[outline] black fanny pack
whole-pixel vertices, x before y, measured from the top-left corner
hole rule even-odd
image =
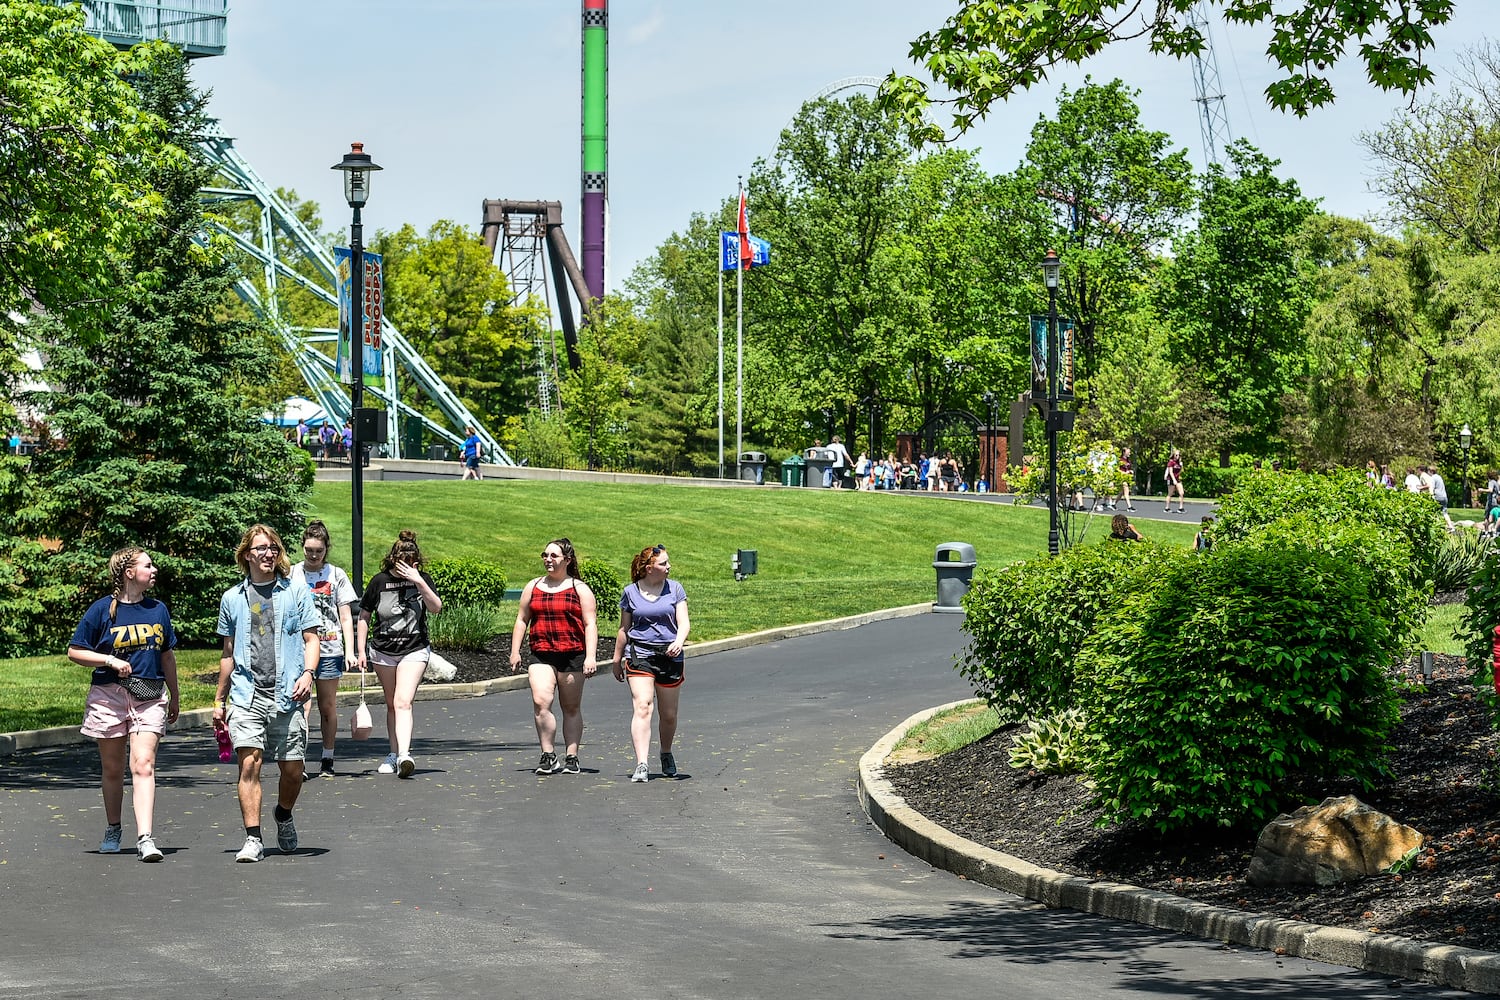
[[[138,701],[152,701],[160,698],[164,689],[164,679],[149,679],[130,675],[119,679],[118,683],[125,688],[132,698]]]

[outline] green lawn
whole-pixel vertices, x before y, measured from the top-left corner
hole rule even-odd
[[[726,489],[671,485],[629,486],[571,482],[491,481],[402,481],[365,484],[365,572],[372,575],[400,528],[414,529],[428,557],[472,556],[500,563],[515,588],[540,572],[539,551],[552,537],[569,536],[582,557],[607,561],[627,582],[630,558],[645,545],[664,544],[670,549],[674,575],[690,597],[693,639],[699,641],[935,599],[934,551],[940,543],[958,541],[974,545],[980,568],[1043,555],[1046,549],[1047,515],[1045,509],[894,494],[818,490]],[[59,656],[0,662],[0,732],[79,723],[90,673]],[[318,483],[308,513],[329,524],[335,564],[349,567],[350,500],[347,483]],[[217,653],[211,650],[185,650],[179,653],[184,710],[211,704],[212,688],[187,682],[186,677],[216,669]],[[1141,530],[1153,540],[1190,545],[1196,526],[1142,521]],[[729,564],[737,547],[758,550],[758,575],[737,584]],[[1107,519],[1098,517],[1086,537],[1096,543],[1108,533]]]

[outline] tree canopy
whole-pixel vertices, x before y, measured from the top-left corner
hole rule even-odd
[[[1180,58],[1202,52],[1208,42],[1190,16],[1201,0],[962,0],[942,28],[919,35],[908,53],[952,98],[933,98],[925,81],[891,72],[882,86],[881,101],[913,124],[924,141],[950,138],[942,127],[925,120],[931,103],[952,105],[953,135],[961,134],[984,116],[993,104],[1043,81],[1055,66],[1082,63],[1116,42],[1145,37],[1152,51]],[[1451,19],[1455,0],[1308,0],[1275,6],[1267,0],[1207,0],[1227,21],[1270,28],[1266,56],[1285,74],[1267,86],[1266,97],[1272,107],[1301,115],[1336,99],[1327,71],[1355,48],[1372,86],[1411,95],[1434,78],[1425,58],[1434,44],[1431,29]]]

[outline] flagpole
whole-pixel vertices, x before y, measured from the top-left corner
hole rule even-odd
[[[736,302],[737,314],[736,339],[737,415],[736,458],[736,474],[739,479],[742,474],[739,465],[740,457],[743,453],[743,277],[746,248],[744,244],[748,239],[748,228],[743,223],[744,187],[741,177],[739,185],[741,212],[741,221],[739,239],[741,244],[737,258]]]
[[[718,276],[718,334],[717,357],[718,381],[718,477],[722,480],[724,476],[724,298],[724,287],[722,261],[724,245],[724,238],[721,232],[718,238],[720,243],[716,265]]]

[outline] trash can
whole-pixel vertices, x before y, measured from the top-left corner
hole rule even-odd
[[[813,447],[805,450],[804,454],[806,481],[806,485],[816,488],[832,486],[831,472],[835,459],[835,453],[829,448]]]
[[[440,443],[435,443],[430,445],[428,450],[430,461],[447,461],[447,445]]]
[[[933,564],[936,571],[937,587],[937,599],[933,608],[934,612],[951,613],[962,613],[961,601],[968,591],[976,562],[975,550],[971,544],[959,542],[948,542],[937,545]]]
[[[740,453],[740,480],[754,483],[758,485],[763,484],[766,461],[765,453],[754,451],[749,451]]]
[[[795,454],[780,463],[780,481],[782,486],[797,487],[805,486],[805,462],[800,455]]]

